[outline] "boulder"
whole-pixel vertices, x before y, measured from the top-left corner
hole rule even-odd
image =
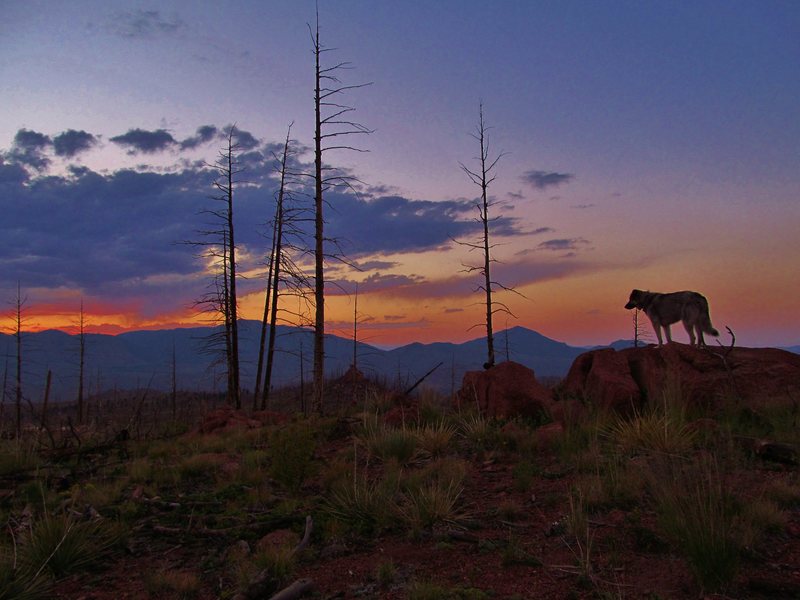
[[[739,402],[746,406],[757,408],[764,403],[790,401],[800,395],[800,355],[773,348],[701,348],[678,343],[673,343],[660,347],[630,348],[618,351],[608,348],[590,351],[577,357],[558,390],[560,398],[580,398],[602,408],[623,412],[638,409],[649,399],[659,399],[662,392],[672,393],[678,390],[686,401],[714,408],[731,401]]]
[[[477,405],[483,414],[490,417],[499,418],[523,417],[540,418],[542,414],[548,414],[552,403],[552,392],[537,381],[533,370],[518,363],[507,361],[498,364],[487,370],[466,372],[463,378],[461,387],[455,399],[457,407],[468,407]]]

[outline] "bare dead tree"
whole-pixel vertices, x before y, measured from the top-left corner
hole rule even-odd
[[[214,164],[205,164],[218,175],[212,185],[217,192],[210,198],[220,203],[221,208],[201,212],[210,216],[213,222],[210,229],[198,231],[204,241],[188,241],[183,243],[200,247],[199,257],[211,263],[217,270],[206,294],[195,302],[195,307],[210,314],[213,320],[222,324],[222,331],[212,334],[207,340],[206,353],[216,354],[220,346],[224,346],[224,358],[227,382],[226,401],[237,409],[241,409],[241,394],[239,358],[237,279],[237,266],[234,218],[234,202],[235,188],[240,182],[238,177],[243,171],[238,159],[240,148],[236,138],[236,128],[234,124],[227,132],[226,143]]]
[[[173,335],[171,366],[171,403],[172,419],[175,423],[177,416],[177,372],[176,349],[175,339]]]
[[[22,329],[23,319],[23,307],[28,299],[22,297],[20,283],[18,283],[17,295],[15,301],[15,332],[14,334],[16,346],[16,376],[15,399],[15,432],[18,439],[21,437],[22,427],[22,418],[21,414],[23,394],[22,387],[22,341],[23,333]]]
[[[85,416],[84,384],[85,362],[85,348],[86,344],[85,327],[85,316],[83,300],[81,299],[79,318],[79,372],[77,398],[77,420],[78,424],[83,424]]]
[[[491,264],[496,261],[491,257],[491,251],[494,246],[490,243],[490,224],[493,219],[489,217],[489,210],[496,204],[489,198],[488,189],[496,178],[494,171],[497,164],[504,154],[491,155],[488,137],[488,128],[484,120],[483,103],[479,104],[479,122],[472,136],[478,143],[480,152],[476,158],[479,164],[478,168],[474,170],[460,162],[461,169],[480,190],[480,196],[476,203],[478,211],[478,220],[482,229],[482,235],[479,242],[458,242],[471,250],[481,250],[483,259],[480,265],[463,265],[466,272],[479,272],[482,276],[482,283],[478,285],[478,291],[483,291],[485,298],[485,323],[487,342],[487,360],[483,368],[491,368],[495,363],[495,356],[493,326],[493,317],[496,311],[511,314],[507,306],[494,300],[493,295],[493,287],[509,290],[513,289],[493,281],[491,277]]]
[[[632,316],[632,320],[634,336],[634,347],[636,348],[646,343],[651,337],[647,329],[646,324],[640,317],[641,315],[641,309],[635,309]]]
[[[253,398],[253,410],[257,409],[260,396],[260,391],[266,348],[267,330],[271,304],[270,299],[272,288],[272,275],[274,264],[277,239],[278,215],[277,216],[278,208],[276,202],[276,208],[273,220],[271,248],[267,261],[268,265],[267,282],[265,292],[264,308],[261,323],[255,384]]]
[[[3,378],[2,391],[0,397],[0,431],[4,430],[5,422],[5,405],[8,389],[7,391],[8,377],[8,369],[9,355],[7,351],[5,359]]]
[[[350,150],[362,153],[366,150],[334,141],[344,136],[367,134],[372,131],[349,118],[349,114],[356,109],[340,102],[339,97],[346,92],[366,86],[371,84],[344,85],[337,76],[341,71],[350,67],[349,62],[339,62],[327,67],[322,65],[323,54],[332,50],[321,43],[320,32],[319,11],[317,6],[315,28],[309,26],[315,63],[315,81],[314,102],[315,106],[314,163],[315,196],[314,203],[314,255],[315,259],[314,292],[315,311],[313,365],[313,398],[312,405],[315,412],[323,413],[324,380],[325,292],[324,266],[325,262],[324,205],[324,192],[332,185],[349,185],[347,177],[333,173],[334,169],[323,164],[323,154],[333,150]]]
[[[269,336],[266,367],[262,401],[262,409],[266,409],[269,397],[274,359],[279,296],[282,273],[281,267],[286,265],[288,274],[298,273],[296,267],[284,253],[285,235],[285,229],[287,225],[288,214],[285,203],[288,196],[287,179],[290,175],[288,171],[288,162],[291,156],[290,141],[292,123],[288,127],[279,169],[280,181],[277,200],[276,213],[276,223],[274,243],[274,251],[271,286],[271,304],[270,313]]]

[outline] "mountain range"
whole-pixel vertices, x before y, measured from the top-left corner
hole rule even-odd
[[[186,391],[222,391],[225,387],[223,352],[213,344],[222,332],[218,326],[129,332],[117,335],[85,334],[85,389],[90,393],[108,390],[147,388],[166,391],[172,388],[173,354],[177,388]],[[356,347],[357,367],[368,377],[407,388],[439,364],[425,380],[425,385],[444,392],[459,388],[464,372],[481,368],[487,354],[485,337],[462,343],[414,343],[387,351],[359,341]],[[47,370],[52,371],[51,401],[72,401],[77,395],[79,364],[79,338],[56,329],[22,334],[23,394],[33,402],[43,398]],[[498,360],[510,359],[532,368],[539,378],[563,377],[577,356],[592,348],[571,346],[522,327],[515,327],[495,334],[495,344]],[[302,372],[306,381],[311,379],[313,340],[312,330],[278,325],[273,383],[275,387],[298,384]],[[239,325],[242,388],[253,390],[261,322],[242,320]],[[353,363],[354,345],[352,340],[328,334],[326,338],[326,376],[335,377],[344,373]],[[14,386],[16,363],[16,341],[13,335],[0,334],[0,360],[4,360],[3,379],[8,400]],[[632,341],[619,340],[608,345],[618,349],[632,345]],[[800,345],[787,349],[800,354]]]

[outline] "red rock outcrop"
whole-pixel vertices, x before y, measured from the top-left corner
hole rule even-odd
[[[470,371],[464,374],[461,388],[455,400],[457,406],[465,407],[477,405],[485,416],[499,418],[508,418],[518,416],[537,418],[542,414],[549,412],[552,401],[552,392],[537,381],[533,370],[518,363],[509,361],[500,363],[490,369],[479,371]]]
[[[666,386],[678,385],[683,396],[689,402],[718,407],[722,402],[736,400],[755,408],[765,402],[776,402],[800,397],[800,356],[783,350],[768,348],[700,348],[678,343],[672,343],[661,347],[628,348],[620,351],[601,349],[584,353],[577,358],[559,388],[559,397],[583,397],[599,407],[625,412],[638,408],[649,398],[656,398]]]

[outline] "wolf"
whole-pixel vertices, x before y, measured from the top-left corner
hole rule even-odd
[[[701,294],[694,291],[683,291],[668,293],[651,292],[634,289],[631,293],[625,309],[642,309],[650,320],[657,337],[659,346],[663,345],[661,330],[662,326],[668,343],[672,342],[670,328],[671,324],[681,321],[689,335],[691,345],[705,346],[704,333],[716,336],[720,334],[712,325],[710,318],[708,300]]]

